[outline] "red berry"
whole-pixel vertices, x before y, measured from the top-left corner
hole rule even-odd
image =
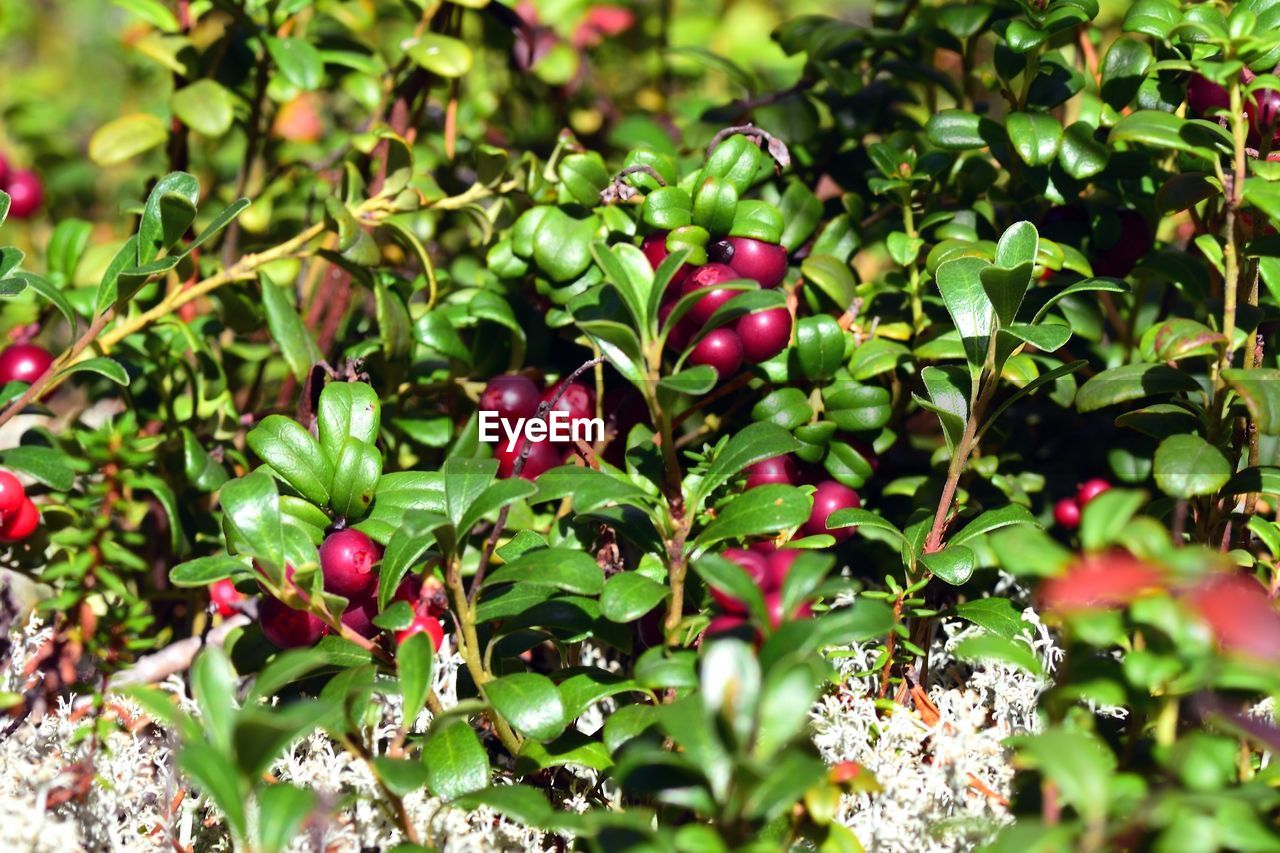
[[[43,189],[39,177],[32,171],[21,169],[13,169],[8,174],[4,188],[10,196],[9,216],[21,219],[29,218],[40,206],[43,200]]]
[[[712,618],[706,630],[706,635],[713,635],[731,632],[743,626],[746,622],[745,616],[734,614],[723,614]]]
[[[768,360],[784,350],[790,342],[792,327],[792,317],[786,308],[774,308],[745,315],[736,322],[735,329],[741,340],[745,359],[748,363],[757,364]]]
[[[245,599],[244,595],[237,590],[233,582],[228,578],[223,578],[212,583],[208,588],[209,599],[215,607],[219,615],[226,617],[236,614],[240,609],[239,604]]]
[[[1079,525],[1081,518],[1081,507],[1075,498],[1067,497],[1057,501],[1054,506],[1054,518],[1058,525],[1067,529],[1075,529]]]
[[[326,591],[352,600],[366,597],[376,585],[379,576],[374,570],[374,565],[382,556],[381,548],[362,532],[348,528],[331,534],[324,540],[319,550],[320,563]]]
[[[342,615],[341,620],[344,625],[363,637],[370,639],[377,635],[379,628],[374,625],[372,620],[378,613],[377,598],[374,594],[368,598],[352,601]]]
[[[579,382],[573,382],[565,388],[559,399],[550,411],[558,411],[566,413],[569,417],[571,422],[594,418],[596,413],[596,399],[595,392],[586,385]],[[548,389],[541,397],[544,402],[550,403],[565,383],[562,381]]]
[[[328,631],[327,626],[316,616],[308,612],[291,608],[279,600],[269,596],[263,596],[259,608],[259,618],[264,636],[275,645],[282,649],[314,646]]]
[[[531,379],[521,375],[508,374],[495,377],[488,382],[480,398],[479,405],[480,410],[496,411],[502,419],[514,420],[533,417],[536,413],[541,394],[537,386]]]
[[[655,271],[669,254],[666,244],[667,232],[653,232],[642,241],[642,251],[652,267]],[[678,269],[667,286],[670,291],[677,292],[695,268],[686,263]]]
[[[689,342],[699,330],[698,326],[691,321],[687,313],[668,330],[666,341],[667,348],[676,352],[681,352],[687,347]],[[672,300],[660,304],[659,315],[660,323],[665,325],[669,316],[676,305],[676,301]]]
[[[856,508],[860,506],[860,499],[855,491],[837,482],[828,480],[819,484],[813,496],[813,506],[810,518],[803,526],[802,530],[808,535],[829,534],[839,543],[848,540],[853,534],[856,528],[852,527],[829,529],[826,523],[829,516],[838,510],[848,508]]]
[[[763,587],[768,571],[767,559],[762,555],[752,551],[741,549],[726,549],[723,553],[723,557],[730,560],[743,569],[757,586]],[[745,603],[713,587],[709,587],[710,594],[726,613],[745,614],[747,610]]]
[[[433,650],[438,651],[442,645],[444,636],[443,627],[438,619],[433,616],[423,613],[416,613],[408,627],[396,633],[397,644],[402,644],[411,636],[418,633],[426,633],[430,638]]]
[[[759,486],[770,484],[796,485],[800,478],[800,472],[789,453],[757,462],[747,468],[746,489],[750,490]]]
[[[25,489],[21,482],[14,475],[7,471],[0,470],[0,522],[12,515],[19,510],[26,499]]]
[[[809,603],[802,603],[794,607],[790,613],[784,616],[781,591],[773,591],[765,594],[766,610],[768,614],[771,627],[776,630],[783,621],[792,621],[812,616],[812,610]]]
[[[1102,493],[1107,491],[1111,488],[1111,484],[1107,480],[1100,478],[1093,478],[1088,480],[1079,487],[1076,497],[1076,501],[1081,509]]]
[[[1218,109],[1230,109],[1230,97],[1228,91],[1223,87],[1198,74],[1193,74],[1187,85],[1187,104],[1193,118],[1211,118],[1211,112]]]
[[[529,480],[534,480],[545,471],[559,466],[563,461],[562,451],[549,440],[534,441],[528,457],[521,471],[521,478]],[[499,463],[498,476],[502,478],[509,478],[513,475],[516,463],[525,444],[525,437],[519,437],[512,449],[508,451],[508,441],[504,438],[495,446],[494,454]]]
[[[763,587],[764,591],[774,591],[781,588],[793,564],[800,555],[801,551],[794,549],[786,549],[784,550],[777,550],[768,556],[767,563],[768,572]]]
[[[741,292],[717,287],[719,284],[741,278],[730,266],[716,263],[709,263],[695,269],[682,286],[681,296],[699,292],[706,293],[690,307],[685,317],[690,323],[699,328],[705,325],[715,311]]]
[[[1280,126],[1280,91],[1272,89],[1260,89],[1252,93],[1246,101],[1244,112],[1249,121],[1258,141],[1264,139],[1273,141]]]
[[[26,538],[32,534],[38,526],[40,521],[40,512],[33,502],[24,497],[23,501],[15,512],[5,517],[0,524],[0,541],[15,542]]]
[[[726,242],[734,249],[727,263],[740,277],[756,280],[762,288],[772,288],[777,286],[785,276],[787,269],[787,252],[782,246],[746,237],[730,237]]]
[[[0,188],[4,187],[6,183],[8,174],[10,169],[10,165],[7,159],[0,153]]]
[[[731,330],[723,328],[717,328],[705,335],[692,350],[688,359],[690,364],[712,366],[721,380],[733,376],[742,366],[743,349],[742,344],[737,334]]]
[[[42,375],[53,362],[53,356],[43,348],[33,344],[13,344],[0,353],[0,385],[10,382],[19,382],[32,383]]]

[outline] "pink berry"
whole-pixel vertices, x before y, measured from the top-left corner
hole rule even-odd
[[[1057,501],[1054,506],[1054,518],[1058,525],[1066,529],[1074,529],[1079,526],[1081,518],[1081,507],[1075,498],[1067,497]]]
[[[802,528],[807,535],[830,534],[838,543],[848,540],[857,528],[851,527],[828,529],[827,520],[831,514],[841,509],[860,507],[860,499],[855,491],[837,482],[828,480],[819,484],[813,496],[813,505],[811,516]]]
[[[642,251],[652,267],[655,271],[669,254],[666,244],[667,231],[651,233],[642,242]],[[678,293],[680,288],[695,268],[686,263],[678,269],[667,286],[669,291]]]
[[[19,219],[29,218],[39,208],[43,200],[43,189],[39,177],[32,171],[21,169],[13,169],[8,174],[4,188],[10,196],[9,216]]]
[[[26,497],[25,488],[15,475],[7,471],[0,470],[0,522],[2,522],[21,508]]]
[[[1111,489],[1111,485],[1107,480],[1100,478],[1092,478],[1083,483],[1078,489],[1076,497],[1076,501],[1081,509],[1087,505],[1095,498],[1101,494]]]
[[[773,591],[765,594],[766,610],[768,614],[771,627],[776,630],[785,621],[792,621],[804,618],[808,618],[813,614],[809,603],[802,603],[794,607],[790,613],[784,614],[783,609],[782,596],[779,591]]]
[[[707,636],[731,632],[743,626],[746,622],[745,616],[736,614],[721,614],[711,619],[706,631]]]
[[[596,413],[596,399],[595,392],[586,385],[575,381],[566,387],[563,381],[548,389],[541,397],[544,402],[550,403],[563,386],[564,392],[550,411],[566,412],[571,422],[594,418]]]
[[[1230,97],[1228,91],[1223,87],[1198,74],[1193,74],[1187,86],[1187,103],[1193,118],[1210,118],[1212,111],[1219,109],[1228,109],[1230,105]]]
[[[747,467],[746,489],[750,490],[763,485],[774,484],[797,485],[800,481],[800,472],[790,454],[785,454],[780,456],[769,458],[753,464]]]
[[[762,588],[769,592],[779,590],[782,586],[793,564],[802,552],[795,549],[776,550],[776,551],[768,556],[767,565],[767,574]]]
[[[263,633],[270,642],[282,649],[313,646],[328,632],[327,626],[317,617],[309,612],[293,609],[273,597],[263,596],[259,606],[259,619]]]
[[[227,617],[231,616],[240,611],[240,604],[246,597],[236,589],[234,583],[227,577],[211,583],[208,590],[210,600],[220,616]]]
[[[433,650],[438,651],[443,643],[443,627],[439,620],[433,616],[423,613],[417,613],[408,627],[396,633],[397,644],[403,644],[410,636],[420,633],[426,633],[430,638]]]
[[[372,620],[378,614],[377,599],[376,594],[368,598],[352,601],[342,615],[341,620],[344,625],[363,637],[370,639],[377,635],[379,630]]]
[[[525,376],[512,374],[496,376],[488,382],[480,398],[479,405],[480,410],[496,411],[501,419],[514,420],[533,417],[536,413],[541,394],[534,382]]]
[[[749,314],[738,319],[735,325],[735,329],[741,341],[745,360],[749,363],[756,364],[766,361],[782,352],[790,343],[792,328],[792,318],[787,309],[779,307]]]
[[[705,325],[717,309],[737,295],[740,291],[718,288],[719,284],[741,278],[732,268],[723,264],[709,263],[695,269],[682,286],[682,296],[698,292],[706,293],[693,304],[685,316],[691,324],[699,328]]]
[[[329,592],[353,600],[366,597],[376,586],[378,576],[373,567],[382,556],[381,548],[363,533],[350,527],[331,534],[324,540],[319,550],[320,564],[324,579],[324,587]]]
[[[782,246],[746,237],[730,237],[726,242],[731,246],[733,251],[726,263],[741,277],[755,280],[764,288],[772,288],[777,286],[785,276],[787,269],[787,252]]]
[[[742,344],[736,333],[729,329],[717,328],[705,335],[694,347],[688,358],[689,363],[695,365],[709,365],[715,370],[719,379],[724,380],[736,374],[742,365]]]
[[[32,383],[42,375],[54,361],[53,356],[46,350],[34,344],[13,344],[0,353],[0,386],[9,382],[19,382]]]
[[[0,541],[9,542],[16,542],[27,538],[36,530],[40,521],[40,513],[35,504],[29,499],[24,497],[22,502],[16,511],[6,516],[0,524]]]

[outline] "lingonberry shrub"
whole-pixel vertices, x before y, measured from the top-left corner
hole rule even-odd
[[[10,5],[0,204],[0,611],[12,632],[0,695],[9,717],[0,808],[22,848],[48,844],[26,828],[77,834],[63,845],[212,849],[500,847],[610,849],[1279,849],[1274,698],[1280,691],[1278,388],[1280,2],[1053,1],[966,4],[885,0],[846,16],[790,15],[792,4],[597,4],[69,1]],[[582,441],[483,439],[482,411],[529,423],[564,413],[606,426]]]

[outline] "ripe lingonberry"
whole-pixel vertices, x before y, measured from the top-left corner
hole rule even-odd
[[[723,264],[709,263],[695,269],[684,283],[681,292],[682,296],[698,292],[706,293],[691,306],[684,319],[697,328],[704,326],[718,308],[719,308],[741,292],[718,287],[718,285],[741,277],[730,267]]]
[[[655,271],[669,254],[666,244],[667,232],[663,231],[653,233],[647,236],[642,243],[642,251],[652,267]],[[691,265],[686,263],[677,270],[668,284],[668,289],[672,292],[677,292],[694,269]]]
[[[1081,518],[1081,506],[1074,497],[1066,497],[1057,501],[1054,506],[1054,518],[1058,525],[1067,529],[1075,529],[1079,525]]]
[[[831,529],[827,527],[828,517],[839,509],[860,507],[860,499],[855,491],[835,481],[828,480],[819,484],[813,496],[813,507],[810,517],[803,526],[803,530],[807,535],[829,534],[838,542],[844,542],[852,536],[856,528],[848,527]]]
[[[723,380],[735,374],[742,367],[743,349],[742,344],[737,334],[728,328],[717,328],[705,335],[694,347],[688,358],[689,363],[695,365],[708,365],[714,368],[719,378]]]
[[[0,522],[17,512],[26,498],[25,489],[21,482],[14,475],[7,471],[0,470]]]
[[[802,552],[795,549],[776,550],[767,556],[767,575],[762,588],[768,591],[776,590],[781,588],[793,564]]]
[[[25,169],[14,169],[9,172],[4,188],[10,195],[9,215],[18,219],[28,218],[39,208],[43,200],[43,190],[41,181],[35,173]]]
[[[747,467],[746,489],[752,489],[763,485],[774,484],[797,485],[800,481],[800,472],[790,454],[784,454],[757,462]]]
[[[757,364],[768,360],[784,350],[791,341],[792,319],[788,309],[780,307],[751,313],[737,320],[735,329],[742,343],[744,358],[748,363]]]
[[[0,541],[15,542],[26,538],[32,534],[39,525],[40,517],[39,510],[31,500],[25,497],[16,511],[6,516],[0,524]]]
[[[784,614],[781,591],[772,591],[765,594],[765,604],[771,627],[776,630],[785,621],[789,621],[812,617],[812,609],[809,603],[802,603],[793,607],[790,613]]]
[[[567,414],[571,422],[594,418],[596,413],[596,393],[588,386],[576,381],[566,385],[563,380],[547,390],[542,396],[542,400],[550,404],[563,387],[563,391],[555,405],[551,407],[550,412],[560,411]]]
[[[733,249],[726,263],[741,277],[755,280],[764,288],[773,288],[781,282],[787,272],[787,252],[782,246],[746,237],[731,237],[726,241]]]
[[[545,471],[559,466],[563,461],[562,451],[552,442],[546,439],[533,442],[528,456],[521,471],[521,478],[528,480],[534,480]],[[513,476],[516,463],[527,440],[522,436],[517,438],[512,449],[508,450],[508,442],[504,437],[494,448],[494,455],[499,464],[498,477],[509,478]]]
[[[746,619],[743,615],[735,614],[722,614],[716,616],[711,619],[705,632],[708,636],[719,634],[732,632],[743,627],[746,623]]]
[[[542,395],[536,384],[524,375],[507,374],[495,377],[489,381],[481,395],[479,405],[480,410],[496,411],[502,419],[514,420],[534,417]]]
[[[0,188],[4,187],[10,170],[10,164],[3,154],[0,154]]]
[[[361,636],[370,639],[377,635],[379,628],[374,625],[372,620],[378,614],[377,599],[376,595],[371,597],[351,601],[341,617],[342,624]]]
[[[747,573],[755,584],[763,589],[768,572],[767,558],[758,553],[742,549],[728,549],[723,552],[723,556],[735,563]],[[714,587],[709,587],[710,594],[726,613],[744,614],[748,611],[745,603]]]
[[[240,593],[229,578],[223,578],[212,583],[208,588],[209,597],[218,614],[224,617],[229,617],[240,611],[240,604],[245,598],[244,594]]]
[[[396,633],[397,644],[402,644],[411,636],[418,633],[426,633],[429,637],[434,651],[438,651],[442,645],[444,636],[443,627],[438,619],[426,613],[418,612],[414,616],[408,627]]]
[[[0,353],[0,385],[10,382],[19,382],[32,383],[42,375],[53,362],[53,356],[46,350],[34,344],[13,344]]]
[[[264,636],[277,647],[283,649],[314,646],[328,631],[327,626],[316,616],[308,612],[294,609],[275,598],[264,595],[259,606],[259,619]]]
[[[1111,489],[1111,485],[1107,480],[1100,478],[1091,478],[1080,485],[1077,492],[1076,500],[1081,509],[1099,495]]]
[[[1193,74],[1188,83],[1187,90],[1187,104],[1192,117],[1199,118],[1212,118],[1211,112],[1220,109],[1230,109],[1230,96],[1227,89],[1198,74]]]
[[[329,592],[352,600],[367,596],[377,583],[378,575],[373,569],[374,565],[382,556],[381,548],[363,533],[351,527],[330,534],[319,548],[320,565],[324,578],[324,588]]]

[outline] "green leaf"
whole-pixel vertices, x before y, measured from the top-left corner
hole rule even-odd
[[[991,633],[970,637],[960,642],[954,650],[955,658],[964,661],[979,661],[992,660],[1012,665],[1038,676],[1043,674],[1043,666],[1034,652],[1026,643]]]
[[[1050,298],[1041,308],[1032,320],[1032,324],[1038,324],[1052,306],[1065,297],[1077,293],[1087,291],[1100,291],[1126,293],[1130,289],[1121,279],[1107,278],[1090,278],[1073,283]]]
[[[792,178],[788,183],[778,204],[783,220],[786,224],[779,242],[791,253],[800,247],[814,231],[822,217],[823,205],[813,192],[800,180]]]
[[[73,488],[75,481],[75,472],[69,463],[69,457],[60,450],[33,445],[21,445],[0,451],[0,467],[24,473],[41,483],[57,491],[66,492]]]
[[[557,174],[560,180],[573,199],[584,206],[593,207],[600,203],[600,193],[609,185],[611,177],[600,154],[593,151],[568,154],[562,158],[557,166]]]
[[[246,440],[250,448],[275,471],[278,476],[314,504],[326,506],[330,497],[329,487],[333,479],[333,465],[308,431],[291,419],[281,415],[269,415],[248,433]]]
[[[872,528],[884,531],[901,541],[904,537],[900,529],[896,526],[875,512],[859,508],[838,509],[827,517],[826,525],[830,529],[834,529],[850,527],[861,527]]]
[[[259,849],[265,853],[275,853],[283,850],[297,838],[300,828],[315,807],[315,796],[312,792],[284,782],[276,782],[266,787],[259,795],[259,823],[258,827]]]
[[[190,674],[192,696],[196,702],[206,737],[220,751],[224,753],[230,751],[236,712],[234,701],[237,684],[237,677],[226,654],[220,646],[207,645],[202,649],[193,662]]]
[[[492,460],[481,460],[452,458],[447,461],[442,469],[444,479],[445,515],[459,529],[472,504],[487,490],[497,471],[497,462]]]
[[[484,789],[488,783],[490,770],[487,753],[469,724],[461,720],[443,720],[433,727],[422,749],[422,760],[428,771],[428,787],[435,796],[447,801]]]
[[[601,592],[605,585],[602,569],[591,555],[580,550],[565,548],[547,548],[529,551],[485,577],[485,586],[514,582],[543,585],[583,595],[595,595]]]
[[[153,115],[142,113],[136,113],[118,118],[99,128],[90,139],[88,151],[90,159],[97,165],[105,167],[119,164],[162,144],[168,139],[168,128],[161,119]]]
[[[1264,368],[1249,370],[1231,368],[1222,370],[1221,375],[1245,403],[1253,426],[1264,435],[1280,435],[1280,369],[1272,368]]]
[[[752,423],[735,434],[717,455],[700,482],[694,488],[693,505],[700,505],[703,499],[752,464],[792,452],[799,447],[799,443],[786,429],[769,422]]]
[[[736,563],[718,554],[706,554],[693,562],[693,567],[695,571],[709,587],[720,591],[745,604],[749,612],[763,624],[768,622],[768,615],[761,589],[748,573]]]
[[[926,135],[930,143],[939,148],[957,151],[976,149],[988,146],[994,135],[992,131],[1000,132],[1000,128],[991,120],[963,110],[955,109],[944,109],[931,115],[925,127]]]
[[[1036,519],[1024,506],[1017,504],[1009,504],[1002,507],[985,511],[968,523],[949,540],[952,545],[963,543],[1004,527],[1020,524],[1038,525]]]
[[[732,227],[738,198],[738,194],[733,185],[727,180],[712,176],[705,178],[694,196],[692,212],[692,223],[714,234],[725,233]]]
[[[1135,143],[1158,149],[1183,151],[1212,159],[1231,150],[1232,144],[1229,134],[1214,123],[1203,121],[1189,121],[1172,114],[1157,110],[1139,110],[1121,118],[1110,132],[1109,141],[1113,145],[1118,142]]]
[[[1136,0],[1129,7],[1125,14],[1122,28],[1123,32],[1133,32],[1145,34],[1158,39],[1165,39],[1182,20],[1181,11],[1176,0]]]
[[[991,265],[981,258],[963,257],[944,262],[938,267],[935,278],[944,302],[961,337],[971,372],[976,373],[985,363],[995,315],[995,310],[983,287],[981,273]]]
[[[54,305],[71,327],[73,333],[77,328],[77,317],[69,301],[60,288],[42,276],[26,272],[19,272],[13,277],[26,283],[27,287]]]
[[[1019,765],[1039,770],[1044,777],[1054,783],[1063,802],[1077,810],[1087,823],[1097,825],[1104,821],[1112,802],[1112,781],[1116,776],[1116,759],[1104,742],[1090,733],[1056,728],[1039,734],[1015,736],[1008,743],[1017,750]]]
[[[795,355],[805,379],[819,381],[831,378],[844,362],[846,335],[834,318],[825,313],[799,319],[796,324],[795,341]]]
[[[487,788],[456,798],[454,806],[461,809],[474,809],[478,806],[484,805],[520,823],[534,827],[544,827],[552,822],[555,815],[545,796],[540,790],[521,784],[506,784]]]
[[[401,694],[403,698],[403,718],[406,727],[410,726],[425,705],[432,683],[434,668],[434,650],[431,638],[426,633],[418,632],[411,635],[400,643],[396,651],[396,665]]]
[[[534,502],[542,502],[571,497],[573,510],[580,514],[586,514],[606,506],[627,505],[642,507],[648,506],[652,500],[649,495],[621,475],[617,476],[587,467],[570,465],[555,468],[543,473],[536,481],[537,493]]]
[[[1114,488],[1094,498],[1084,509],[1079,534],[1081,544],[1086,551],[1097,551],[1116,542],[1123,533],[1136,513],[1146,501],[1147,497],[1144,491]]]
[[[560,766],[572,766],[600,771],[609,769],[614,763],[604,743],[579,731],[570,729],[554,741],[544,744],[531,740],[526,741],[522,746],[517,761],[518,772],[534,772]]]
[[[278,577],[283,578],[284,566],[284,545],[278,493],[274,480],[265,472],[257,471],[224,485],[219,495],[223,516],[223,524],[228,534],[228,541],[276,570]]]
[[[334,512],[345,518],[355,519],[363,516],[374,498],[375,490],[382,471],[382,457],[375,446],[355,438],[348,438],[344,444],[333,467],[330,502]]]
[[[235,768],[227,757],[210,743],[198,739],[186,743],[179,754],[178,766],[214,804],[226,819],[234,835],[245,839],[247,830],[247,819],[244,806],[247,792]]]
[[[1177,498],[1186,498],[1217,493],[1231,478],[1231,466],[1221,451],[1197,435],[1180,434],[1168,437],[1161,442],[1154,456],[1154,474],[1157,484],[1164,493]]]
[[[177,32],[180,28],[177,19],[161,0],[111,0],[112,4],[129,12],[162,32],[171,33]]]
[[[473,60],[472,51],[464,41],[437,33],[426,33],[410,41],[406,49],[407,55],[420,67],[441,77],[454,78],[463,76],[470,70]]]
[[[1108,369],[1090,378],[1079,390],[1076,396],[1076,407],[1081,412],[1089,412],[1119,403],[1156,395],[1172,394],[1180,392],[1190,393],[1200,391],[1201,387],[1193,377],[1175,368],[1161,364],[1131,364]]]
[[[216,555],[193,559],[179,564],[170,570],[169,579],[176,587],[203,587],[221,579],[246,573],[247,567],[241,559],[227,555]]]
[[[921,370],[921,377],[929,394],[928,408],[938,416],[948,448],[953,452],[961,439],[969,416],[968,411],[969,394],[965,375],[959,368],[930,366]]]
[[[303,322],[294,304],[293,289],[274,285],[265,273],[259,273],[265,311],[272,340],[278,344],[285,361],[296,380],[303,380],[313,365],[323,361],[323,356],[310,331]]]
[[[1237,495],[1251,492],[1280,495],[1280,468],[1266,466],[1245,468],[1234,475],[1221,492],[1226,495]]]
[[[1023,161],[1031,166],[1044,166],[1050,164],[1057,156],[1062,135],[1062,127],[1053,116],[1043,113],[1032,113],[1018,112],[1007,116],[1006,127],[1013,147]]]
[[[148,196],[139,226],[137,248],[137,262],[139,266],[147,265],[156,259],[160,252],[176,244],[194,221],[200,193],[199,181],[192,175],[184,172],[173,172],[161,177]]]
[[[329,382],[320,393],[317,416],[317,424],[320,444],[329,458],[336,461],[344,445],[350,437],[368,444],[373,444],[377,441],[380,425],[380,401],[375,391],[368,384],[361,382]]]
[[[1109,162],[1110,152],[1106,145],[1095,137],[1095,128],[1086,121],[1077,121],[1066,128],[1062,137],[1058,158],[1067,174],[1079,181],[1084,181],[1102,172]]]
[[[649,612],[667,597],[669,590],[665,585],[635,571],[625,571],[611,577],[605,584],[600,597],[601,614],[610,621],[620,623],[629,623]]]
[[[493,708],[519,733],[538,740],[551,740],[563,731],[567,722],[560,696],[553,683],[545,676],[534,673],[515,673],[486,683],[483,688],[485,694]]]
[[[230,129],[234,116],[232,96],[226,88],[214,80],[205,78],[174,92],[170,101],[174,113],[183,123],[203,136],[220,137]]]
[[[973,551],[965,545],[949,544],[946,548],[937,552],[923,554],[919,560],[929,572],[949,584],[957,586],[967,583],[976,566],[976,557]]]
[[[624,243],[609,247],[606,243],[598,242],[591,247],[593,256],[605,275],[606,280],[615,287],[631,314],[637,329],[649,329],[652,319],[648,312],[653,284],[653,273],[642,251],[637,247]]]
[[[722,540],[764,535],[799,526],[808,519],[812,506],[812,499],[798,488],[780,484],[771,484],[752,489],[725,505],[718,515],[695,539],[695,546],[702,549]]]
[[[956,605],[955,611],[958,616],[983,628],[991,634],[1010,641],[1029,632],[1030,624],[1023,620],[1020,613],[1008,598],[992,597],[967,601]]]
[[[319,50],[302,38],[282,38],[270,36],[265,39],[269,54],[285,79],[298,88],[307,91],[317,89],[323,81],[324,71],[324,62]]]
[[[836,306],[846,308],[851,305],[856,295],[857,284],[849,266],[836,257],[818,254],[807,257],[801,263],[801,272],[805,279],[814,284],[833,301]]]
[[[1154,60],[1150,46],[1144,41],[1122,37],[1113,42],[1106,54],[1101,69],[1101,97],[1114,110],[1121,111],[1134,100],[1149,68]]]
[[[604,699],[624,692],[641,691],[639,685],[633,680],[601,668],[584,666],[565,669],[555,673],[567,720],[575,720],[589,708]]]

